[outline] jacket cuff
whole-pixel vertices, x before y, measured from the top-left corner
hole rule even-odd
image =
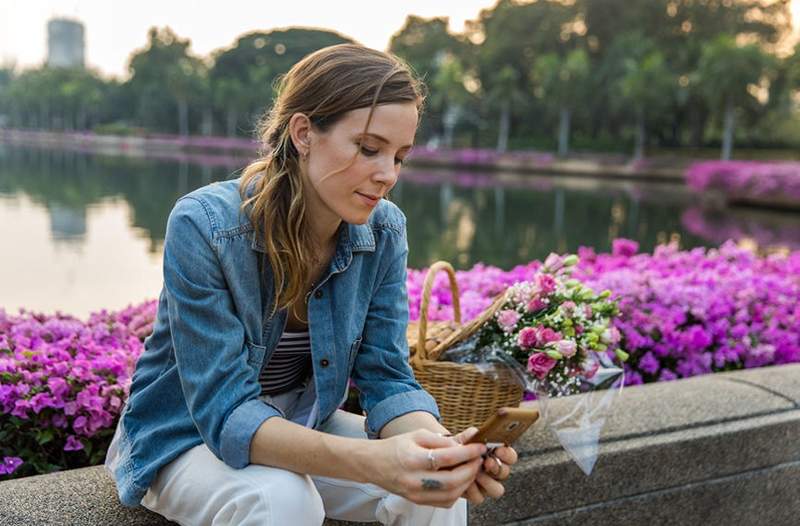
[[[418,411],[424,411],[432,414],[440,422],[441,418],[436,401],[429,393],[421,389],[398,393],[386,398],[374,406],[369,412],[365,421],[365,428],[368,438],[373,439],[379,438],[380,431],[391,420],[408,413]]]
[[[243,403],[235,408],[226,420],[220,435],[220,453],[222,461],[230,466],[237,469],[243,468],[250,464],[250,448],[253,435],[264,421],[275,416],[284,416],[280,410],[258,398]]]

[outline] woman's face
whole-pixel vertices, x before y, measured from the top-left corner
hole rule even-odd
[[[304,164],[306,174],[312,190],[308,196],[308,207],[318,225],[332,225],[337,228],[340,219],[350,224],[364,224],[379,201],[397,182],[402,162],[411,148],[417,127],[418,115],[414,102],[385,104],[376,106],[367,133],[363,134],[370,108],[363,108],[350,111],[324,133],[313,127],[297,135],[308,157]],[[360,151],[359,139],[363,137]]]

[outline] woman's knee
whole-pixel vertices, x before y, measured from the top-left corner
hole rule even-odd
[[[257,479],[251,482],[251,489],[255,491],[264,499],[264,503],[268,509],[269,525],[297,524],[322,525],[325,518],[325,511],[323,501],[312,480],[308,475],[303,475],[287,470],[262,466],[249,466],[257,467],[269,472],[261,483]]]
[[[322,499],[309,476],[277,468],[252,464],[242,469],[233,469],[223,463],[201,445],[165,468],[153,484],[142,502],[145,507],[181,524],[232,524],[243,525],[322,524],[325,515]]]

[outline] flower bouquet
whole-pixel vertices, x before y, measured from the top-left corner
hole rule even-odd
[[[544,425],[552,431],[565,449],[587,475],[591,473],[598,454],[599,434],[612,403],[621,390],[624,373],[621,365],[629,356],[619,346],[621,335],[611,322],[620,312],[609,291],[596,292],[570,276],[578,260],[578,256],[550,254],[531,280],[513,284],[506,291],[504,304],[482,325],[471,339],[443,354],[445,360],[481,364],[490,375],[502,368],[513,370],[525,387],[529,399],[537,399]],[[558,402],[547,402],[556,398]]]
[[[594,379],[602,366],[615,359],[623,363],[629,356],[619,347],[620,333],[610,322],[620,313],[617,303],[610,299],[611,290],[598,293],[569,277],[578,260],[576,255],[560,256],[552,253],[531,281],[520,282],[511,286],[507,292],[507,302],[478,332],[478,347],[497,347],[518,361],[532,377],[535,392],[544,392],[551,396],[561,396],[585,392],[588,386],[597,387],[597,382],[586,382]],[[601,379],[608,385],[608,374]]]

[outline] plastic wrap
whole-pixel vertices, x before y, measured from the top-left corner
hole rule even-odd
[[[603,426],[614,402],[621,393],[625,372],[604,353],[589,352],[584,370],[590,372],[577,376],[579,394],[571,395],[561,386],[542,381],[531,374],[514,358],[498,346],[478,346],[476,335],[443,352],[439,360],[472,364],[494,381],[516,382],[536,398],[539,408],[541,425],[552,433],[568,454],[586,475],[590,475],[598,458],[600,437]],[[574,391],[574,385],[569,388]]]

